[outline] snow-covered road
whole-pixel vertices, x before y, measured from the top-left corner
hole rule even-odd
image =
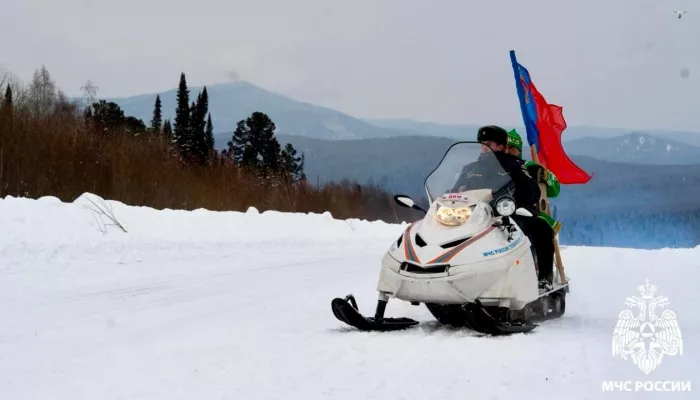
[[[388,246],[403,230],[403,226],[355,221],[335,221],[326,216],[160,211],[114,205],[115,214],[127,224],[128,234],[109,226],[107,235],[100,234],[90,211],[75,205],[50,200],[0,199],[0,399],[464,399],[566,399],[629,398],[631,393],[603,393],[603,381],[691,381],[691,385],[700,384],[700,316],[697,312],[700,248],[653,251],[569,247],[562,253],[572,284],[566,317],[543,324],[530,334],[496,338],[438,325],[424,307],[390,301],[388,316],[406,315],[426,322],[410,331],[366,334],[341,325],[330,312],[330,299],[353,292],[365,313],[373,313],[379,259]],[[664,356],[661,364],[647,376],[629,360],[612,357],[612,333],[627,296],[640,295],[636,288],[648,278],[670,301],[683,334],[683,355]],[[634,398],[697,398],[697,393],[661,393],[642,390]]]

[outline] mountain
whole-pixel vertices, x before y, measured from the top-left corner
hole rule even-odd
[[[469,124],[454,125],[417,121],[409,119],[360,119],[335,110],[299,101],[264,89],[245,81],[208,85],[209,105],[215,130],[228,137],[223,143],[217,142],[217,147],[221,148],[228,140],[235,129],[238,121],[247,117],[254,111],[262,111],[269,115],[277,126],[277,133],[321,139],[341,140],[354,139],[384,138],[409,135],[414,136],[430,136],[457,139],[473,138],[479,125]],[[176,87],[165,92],[145,94],[122,98],[109,98],[104,100],[116,102],[127,115],[132,115],[148,123],[151,118],[156,95],[160,94],[164,117],[173,120],[176,103]],[[564,132],[562,139],[564,143],[587,137],[598,138],[609,138],[629,134],[630,130],[626,129],[583,126],[571,126]],[[669,131],[645,131],[641,133],[700,147],[700,133]],[[194,100],[203,87],[189,87],[191,100]],[[525,131],[522,126],[515,126],[524,137]]]
[[[235,129],[238,121],[246,118],[256,111],[261,111],[269,115],[276,125],[278,133],[326,139],[355,139],[396,136],[404,134],[391,129],[382,128],[334,110],[294,100],[266,90],[247,82],[241,81],[207,86],[209,106],[214,129],[219,132],[228,132],[230,136]],[[116,102],[126,114],[143,120],[147,124],[151,119],[156,96],[160,94],[164,119],[168,118],[174,121],[177,88],[162,92],[146,94],[123,98],[110,98],[104,100]],[[195,100],[202,87],[189,87],[191,101]]]
[[[430,122],[416,121],[408,119],[364,119],[367,122],[386,129],[391,129],[403,132],[410,135],[423,136],[436,136],[457,139],[469,139],[473,138],[480,125],[468,124],[457,125],[441,124]],[[518,126],[516,129],[520,129]]]
[[[308,180],[321,183],[346,179],[355,180],[365,183],[375,183],[394,192],[409,192],[415,194],[422,194],[422,179],[437,166],[446,150],[455,142],[451,139],[422,136],[411,136],[342,141],[322,140],[290,135],[276,135],[280,144],[291,143],[297,150],[305,155],[305,170]]]
[[[423,196],[423,181],[428,173],[436,167],[446,150],[454,143],[454,139],[423,136],[413,136],[343,141],[321,140],[289,135],[276,135],[281,144],[290,143],[300,152],[305,153],[305,172],[310,181],[320,183],[345,179],[378,184],[396,193],[406,193],[413,196]],[[591,199],[595,199],[592,211],[599,205],[610,206],[622,204],[629,205],[647,205],[656,202],[678,202],[685,198],[692,203],[700,194],[700,165],[644,165],[607,161],[584,155],[571,155],[572,160],[589,173],[595,174],[593,178],[587,185],[566,185],[559,198],[563,202],[560,207],[586,210]],[[632,195],[638,188],[646,187],[651,191],[643,194]],[[676,190],[664,185],[672,184],[684,188]],[[689,189],[698,192],[691,196]],[[624,188],[628,188],[627,197]]]
[[[460,139],[473,136],[479,125],[462,124],[455,125],[418,121],[407,119],[364,119],[369,123],[384,128],[407,132],[415,135],[438,136]],[[611,138],[626,135],[633,132],[629,129],[597,127],[589,126],[569,126],[562,135],[562,142],[565,143],[585,138]],[[636,132],[695,146],[700,146],[700,133],[680,131],[655,130],[641,131],[637,130]],[[515,128],[525,137],[525,126],[510,126],[506,124],[505,128],[510,129]]]
[[[700,147],[694,146],[669,139],[661,138],[644,133],[635,132],[611,138],[594,138],[590,137],[569,141],[562,144],[568,154],[591,157],[608,161],[639,164],[700,164]]]

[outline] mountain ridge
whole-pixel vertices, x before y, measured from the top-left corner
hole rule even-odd
[[[632,132],[627,134],[610,138],[593,138],[589,137],[573,140],[562,144],[567,153],[595,158],[608,161],[615,161],[636,164],[680,165],[689,164],[700,164],[700,147],[674,140],[639,132]]]
[[[328,107],[297,100],[291,97],[268,90],[246,81],[236,81],[206,85],[209,96],[209,105],[215,131],[233,133],[238,121],[247,118],[253,111],[261,111],[269,115],[278,127],[277,132],[281,134],[290,134],[321,139],[345,140],[422,135],[462,139],[473,136],[478,124],[448,124],[426,121],[418,121],[407,118],[379,119],[371,119],[356,117]],[[132,115],[148,123],[151,118],[156,95],[161,95],[163,117],[173,120],[177,88],[172,88],[167,90],[124,97],[104,99],[117,103],[127,115]],[[562,134],[562,141],[566,143],[572,140],[588,137],[614,137],[637,131],[698,146],[700,146],[700,133],[672,131],[643,131],[631,129],[598,127],[583,125],[570,127]],[[190,86],[190,100],[194,99],[203,86]],[[514,126],[524,137],[526,132],[522,126]],[[514,128],[504,123],[503,127]]]
[[[329,108],[299,101],[264,89],[245,81],[206,85],[209,98],[209,109],[215,130],[233,132],[238,121],[246,118],[255,111],[263,111],[276,123],[278,133],[337,140],[400,136],[401,132],[382,128],[369,124],[359,119]],[[119,98],[108,98],[104,100],[116,102],[127,114],[146,121],[150,121],[157,94],[161,97],[163,119],[174,119],[177,88],[164,91]],[[188,86],[191,101],[205,86]]]
[[[562,144],[575,140],[587,138],[611,138],[637,132],[696,146],[700,146],[700,133],[687,131],[659,130],[647,130],[620,128],[613,128],[585,125],[568,126],[562,134]],[[399,129],[421,135],[430,135],[434,132],[440,132],[440,136],[458,139],[463,138],[464,131],[475,132],[479,125],[473,124],[445,124],[428,121],[422,121],[405,118],[396,118],[378,119],[364,119],[369,123],[388,128]],[[523,125],[513,126],[501,124],[506,129],[516,129],[525,140],[525,129]]]

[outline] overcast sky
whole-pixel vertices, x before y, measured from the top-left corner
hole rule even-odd
[[[360,117],[400,117],[449,123],[521,123],[508,51],[515,48],[519,61],[529,69],[534,81],[549,102],[562,105],[569,125],[592,125],[614,127],[700,131],[700,2],[692,0],[429,0],[161,0],[0,0],[0,64],[28,82],[34,69],[45,64],[61,88],[69,94],[79,94],[80,86],[89,78],[99,87],[98,96],[111,97],[153,92],[176,87],[181,71],[186,73],[190,85],[212,84],[238,78],[291,97],[336,109]],[[677,8],[689,11],[680,21],[673,12]]]

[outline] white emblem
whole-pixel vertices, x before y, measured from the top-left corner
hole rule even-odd
[[[613,357],[619,355],[626,361],[629,355],[636,366],[648,375],[652,371],[661,364],[664,355],[672,356],[677,354],[682,355],[682,338],[680,329],[676,319],[676,315],[672,310],[666,309],[657,316],[658,308],[663,308],[670,304],[666,296],[655,296],[658,289],[655,285],[650,285],[647,279],[645,285],[637,286],[642,297],[627,297],[624,303],[632,309],[636,307],[639,311],[636,315],[629,309],[622,311],[619,315],[618,321],[613,333],[612,348]]]

